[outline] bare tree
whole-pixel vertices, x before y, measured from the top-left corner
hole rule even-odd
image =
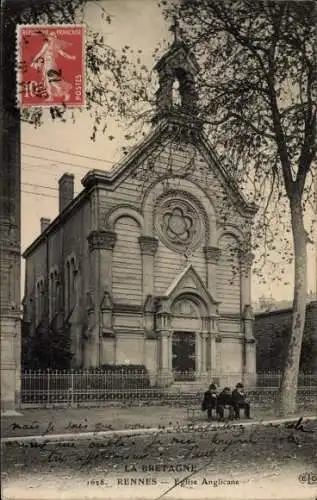
[[[275,248],[282,237],[277,228],[274,232],[272,221],[287,213],[291,226],[294,261],[294,290],[292,326],[280,390],[280,405],[283,413],[294,412],[296,405],[297,379],[305,319],[307,287],[307,245],[309,234],[304,225],[304,213],[313,196],[312,182],[316,172],[316,57],[315,49],[316,23],[316,4],[312,2],[243,0],[181,0],[173,4],[163,1],[163,9],[167,18],[175,14],[180,21],[186,41],[200,61],[202,68],[198,84],[201,98],[201,116],[209,126],[210,135],[218,150],[231,160],[228,167],[236,178],[254,189],[255,199],[260,207],[261,216],[258,220],[255,232],[261,232],[265,236],[264,259],[268,250]],[[282,249],[285,260],[290,261],[292,253]]]

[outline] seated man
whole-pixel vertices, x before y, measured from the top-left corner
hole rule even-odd
[[[235,418],[239,419],[240,417],[240,409],[244,408],[244,412],[245,418],[251,418],[250,415],[250,404],[246,401],[246,397],[244,391],[244,387],[242,383],[237,383],[236,387],[232,393],[232,402],[234,409],[235,414]]]
[[[217,413],[220,420],[224,420],[224,410],[227,406],[229,409],[229,418],[233,418],[233,405],[232,401],[231,390],[229,387],[225,387],[219,395],[217,399]]]
[[[202,409],[203,411],[207,410],[208,419],[212,419],[212,410],[217,408],[217,388],[215,384],[211,384],[208,389],[204,394],[204,398],[202,404]]]

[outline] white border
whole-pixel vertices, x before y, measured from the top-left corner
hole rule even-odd
[[[66,109],[79,109],[86,108],[86,24],[62,24],[18,24],[16,28],[16,84],[16,106],[22,110],[32,108],[44,108],[48,109],[52,107],[59,106],[59,104],[42,104],[34,105],[32,104],[28,105],[22,104],[21,93],[21,79],[19,66],[22,60],[22,53],[20,39],[20,33],[22,29],[59,29],[63,28],[70,29],[82,28],[82,84],[83,98],[81,104],[71,104],[66,106]]]

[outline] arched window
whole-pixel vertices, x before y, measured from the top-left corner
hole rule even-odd
[[[76,272],[75,259],[73,258],[71,259],[70,272],[70,277],[71,281],[70,286],[70,308],[73,309],[75,305],[75,297],[76,285],[75,287]]]
[[[65,286],[66,290],[65,299],[65,304],[66,314],[68,314],[70,310],[70,285],[71,287],[70,278],[70,262],[71,261],[67,260],[66,265],[66,273]]]
[[[74,256],[67,258],[66,266],[65,291],[66,289],[65,300],[65,304],[66,314],[68,314],[72,311],[75,306],[76,300],[76,279],[77,271],[76,258]]]
[[[44,280],[45,279],[41,278],[37,281],[36,286],[36,326],[39,324],[42,318],[44,313],[45,302],[44,291],[45,293],[44,286]]]
[[[35,309],[36,309],[35,313],[36,321],[36,326],[39,322],[40,316],[40,282],[37,282],[36,287],[36,296]]]
[[[173,106],[177,106],[177,107],[182,105],[182,99],[180,91],[180,83],[177,77],[175,79],[172,86],[172,102]]]
[[[59,306],[59,278],[58,271],[55,267],[50,273],[49,290],[49,315],[51,321],[58,310]]]

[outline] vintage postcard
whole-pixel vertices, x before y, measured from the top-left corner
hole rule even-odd
[[[214,0],[6,0],[1,7],[1,92],[2,154],[0,184],[1,476],[2,497],[6,500],[150,499],[317,500],[317,228],[315,3],[310,1]]]

